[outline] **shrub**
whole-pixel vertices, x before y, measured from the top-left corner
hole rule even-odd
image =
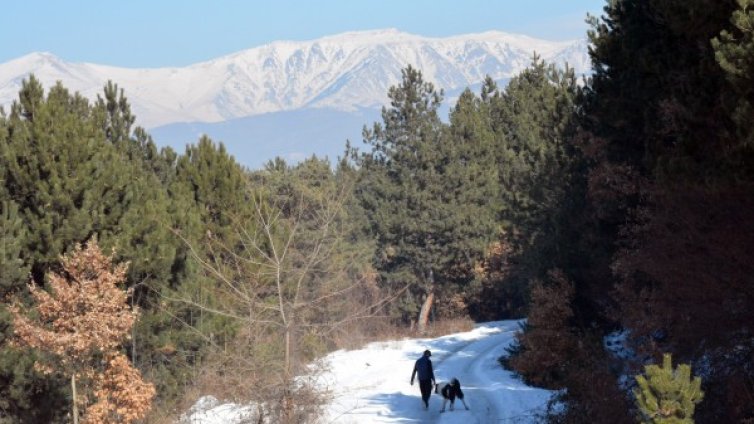
[[[692,424],[695,405],[701,401],[704,395],[701,389],[701,380],[698,376],[692,379],[690,365],[682,364],[673,370],[671,354],[664,354],[662,367],[653,364],[645,366],[645,374],[635,377],[639,387],[633,390],[639,410],[641,422],[645,424]]]

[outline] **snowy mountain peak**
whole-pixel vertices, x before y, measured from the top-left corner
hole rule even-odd
[[[34,70],[40,69],[51,66],[60,66],[63,62],[62,60],[53,54],[48,52],[33,52],[0,65],[0,78],[4,81],[6,77],[14,77],[24,73],[25,70],[33,69]]]
[[[399,39],[412,38],[416,38],[420,37],[409,33],[403,32],[395,28],[385,28],[383,29],[357,31],[351,31],[323,37],[319,39],[319,41],[326,42],[340,42],[349,40],[352,41],[368,42],[389,41],[398,41]]]
[[[29,63],[57,62],[62,61],[57,56],[49,52],[33,52],[14,60],[14,61]]]
[[[0,65],[0,105],[9,105],[17,96],[22,80],[33,72],[47,88],[59,80],[70,89],[91,98],[96,96],[109,79],[125,90],[141,126],[152,127],[178,122],[215,122],[265,113],[313,107],[325,107],[341,110],[353,110],[360,107],[375,107],[387,103],[387,89],[400,81],[400,70],[410,64],[421,70],[426,79],[449,91],[479,83],[488,75],[497,80],[512,77],[528,65],[535,50],[546,60],[569,63],[578,72],[586,72],[589,66],[585,42],[581,40],[555,42],[497,31],[440,38],[424,37],[389,28],[376,30],[348,32],[306,41],[278,41],[181,68],[130,69],[86,63],[69,63],[50,53],[33,53]]]

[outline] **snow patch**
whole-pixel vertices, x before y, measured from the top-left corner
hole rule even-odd
[[[232,403],[221,404],[214,396],[203,396],[184,414],[180,417],[179,424],[240,424],[257,422],[258,415],[257,408],[253,405],[240,405]]]
[[[636,356],[634,350],[629,347],[628,343],[629,331],[624,329],[612,332],[603,337],[603,345],[606,350],[611,353],[613,357],[624,360],[634,359]]]

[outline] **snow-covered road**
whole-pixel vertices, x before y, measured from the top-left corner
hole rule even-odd
[[[419,423],[498,424],[519,424],[539,422],[537,415],[543,411],[553,392],[527,386],[499,365],[498,358],[505,354],[519,328],[519,321],[502,321],[477,325],[473,330],[433,339],[407,339],[396,341],[372,343],[359,350],[336,351],[324,358],[327,371],[318,377],[320,388],[329,391],[332,397],[325,409],[319,424]],[[417,384],[409,384],[414,363],[425,349],[430,349],[438,383],[458,378],[462,384],[469,410],[465,410],[460,402],[456,402],[456,410],[440,413],[442,398],[433,393],[428,410],[424,410]],[[182,418],[181,423],[198,424],[239,424],[247,422],[255,409],[251,406],[222,404],[212,397],[204,397]]]
[[[371,344],[360,350],[334,352],[326,358],[331,370],[323,376],[323,383],[333,392],[333,398],[321,422],[342,424],[391,423],[536,423],[536,414],[541,413],[553,392],[526,386],[511,373],[501,368],[497,360],[511,343],[519,325],[519,321],[503,321],[478,325],[474,330],[434,339],[412,339]],[[418,386],[409,384],[413,363],[425,349],[430,349],[438,383],[456,377],[461,381],[470,411],[465,411],[461,403],[457,401],[455,411],[439,412],[443,401],[439,395],[432,395],[428,412],[422,409]]]

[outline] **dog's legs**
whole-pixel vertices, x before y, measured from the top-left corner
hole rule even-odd
[[[465,402],[466,401],[462,398],[459,398],[462,402],[466,410],[469,410],[469,408]]]
[[[446,402],[447,404],[448,400],[447,398],[443,398],[442,408],[440,412],[445,412]]]

